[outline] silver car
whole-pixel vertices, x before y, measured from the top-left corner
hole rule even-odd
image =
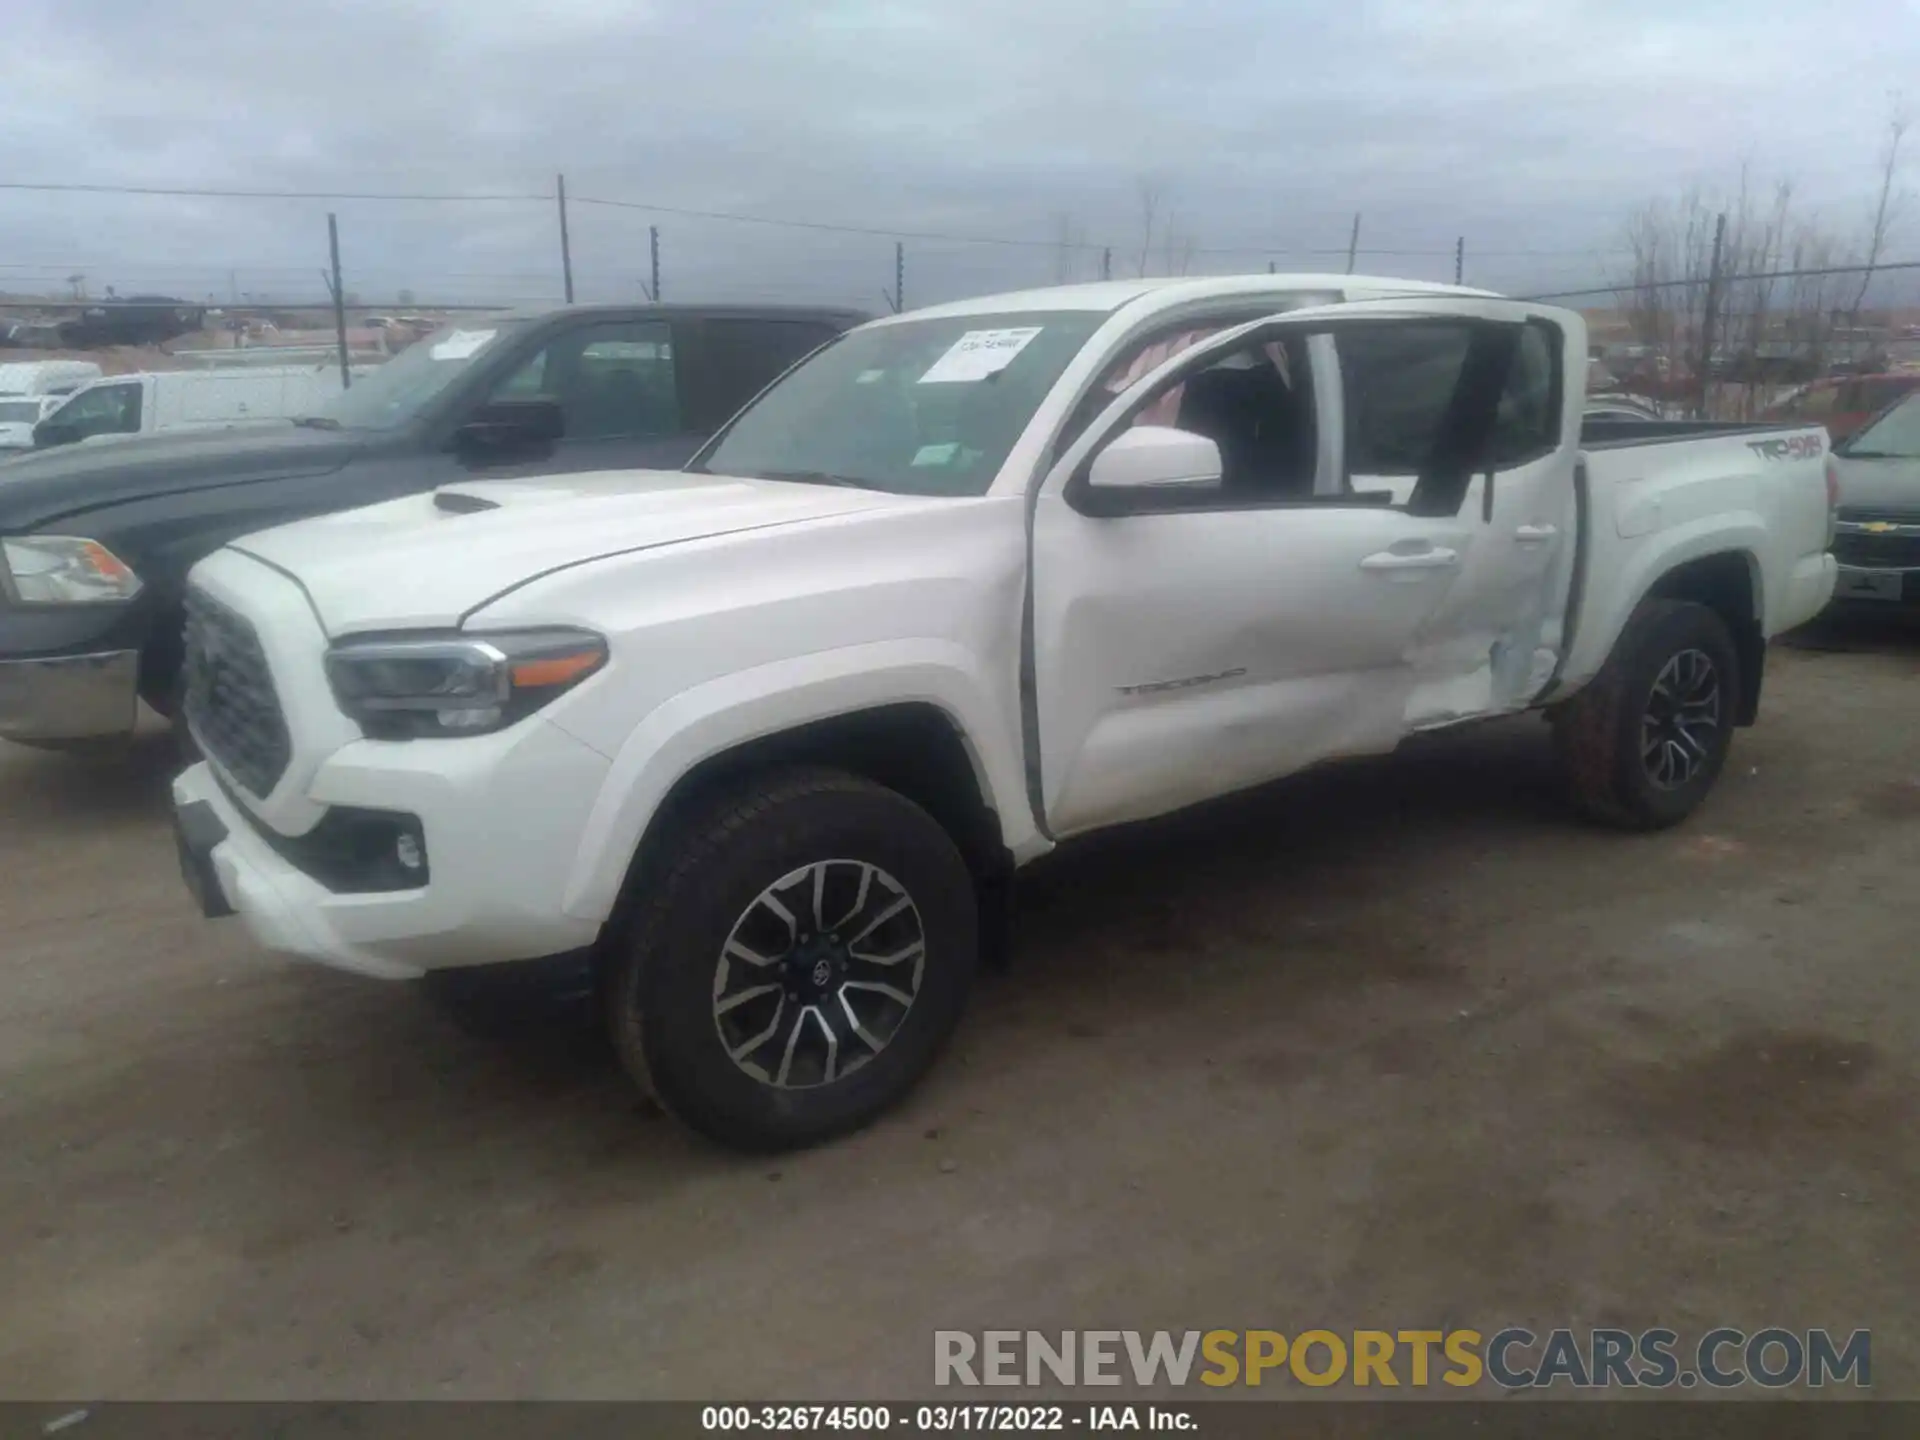
[[[1833,552],[1839,565],[1834,601],[1887,606],[1920,606],[1920,392],[1916,392],[1880,414],[1834,449],[1838,505]]]

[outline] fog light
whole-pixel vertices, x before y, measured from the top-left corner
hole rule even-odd
[[[395,844],[395,856],[399,864],[408,871],[417,872],[423,867],[424,859],[419,839],[413,833],[403,832],[397,836]]]

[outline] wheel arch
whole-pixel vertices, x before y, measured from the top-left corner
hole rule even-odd
[[[609,920],[608,933],[619,933],[623,918],[661,864],[669,858],[676,825],[708,799],[761,773],[810,766],[846,771],[900,793],[926,810],[953,839],[976,879],[989,882],[1005,877],[1014,863],[977,758],[955,719],[938,705],[924,701],[904,701],[839,713],[740,741],[712,753],[679,775],[653,810],[627,862]]]
[[[1590,608],[1577,620],[1562,678],[1545,702],[1562,703],[1593,681],[1612,657],[1633,616],[1648,599],[1674,599],[1703,604],[1719,614],[1733,636],[1741,673],[1735,724],[1750,725],[1757,715],[1766,652],[1766,576],[1759,557],[1768,535],[1758,517],[1747,516],[1730,525],[1722,517],[1661,534],[1662,545],[1632,554],[1624,564],[1604,565],[1594,581]]]
[[[1689,559],[1662,572],[1642,598],[1688,601],[1703,605],[1720,616],[1733,638],[1739,662],[1739,689],[1734,724],[1748,727],[1757,718],[1766,647],[1761,569],[1757,557],[1747,549],[1718,551]]]

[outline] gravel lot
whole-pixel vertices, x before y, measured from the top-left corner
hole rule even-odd
[[[1558,810],[1536,719],[1440,738],[1383,762],[1334,769],[1056,859],[1025,886],[1014,971],[988,977],[954,1050],[909,1104],[864,1135],[807,1155],[751,1162],[705,1148],[647,1109],[580,1025],[545,1020],[495,1042],[468,1037],[414,993],[263,958],[233,922],[207,925],[189,910],[165,832],[165,746],[91,760],[0,748],[0,1396],[19,1398],[638,1396],[839,1398],[927,1393],[935,1328],[1577,1326],[1871,1326],[1877,1393],[1920,1396],[1920,1091],[1920,635],[1850,630],[1778,651],[1761,726],[1741,735],[1719,793],[1688,827],[1657,837],[1623,837],[1579,827]]]

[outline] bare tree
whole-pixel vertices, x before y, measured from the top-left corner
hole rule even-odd
[[[1890,113],[1881,154],[1881,171],[1876,203],[1869,231],[1863,269],[1848,312],[1849,327],[1857,326],[1860,311],[1889,234],[1906,199],[1904,193],[1896,191],[1902,143],[1911,119],[1903,98],[1897,93],[1890,97]]]
[[[1701,365],[1728,383],[1709,387],[1709,409],[1727,416],[1751,414],[1782,380],[1802,379],[1824,368],[1836,324],[1846,311],[1840,295],[1851,283],[1820,275],[1794,275],[1780,281],[1760,278],[1778,271],[1828,268],[1843,263],[1844,246],[1814,221],[1794,215],[1792,182],[1779,181],[1765,205],[1756,200],[1749,167],[1743,166],[1737,187],[1728,195],[1689,189],[1676,201],[1652,200],[1629,216],[1624,245],[1632,260],[1618,290],[1634,344],[1623,367],[1632,382],[1669,398],[1698,392]],[[1725,216],[1716,317],[1717,338],[1711,355],[1700,352],[1715,229]]]
[[[1054,258],[1053,279],[1056,284],[1070,282],[1079,278],[1080,258],[1086,246],[1085,230],[1071,214],[1062,213],[1055,216],[1055,229],[1056,237]]]
[[[1170,209],[1162,229],[1161,244],[1161,273],[1170,276],[1183,276],[1190,272],[1198,248],[1196,237],[1176,230],[1176,214]]]
[[[1135,275],[1145,277],[1152,252],[1157,222],[1163,199],[1161,187],[1157,181],[1143,176],[1136,182],[1141,221],[1141,232],[1138,257],[1135,268]]]

